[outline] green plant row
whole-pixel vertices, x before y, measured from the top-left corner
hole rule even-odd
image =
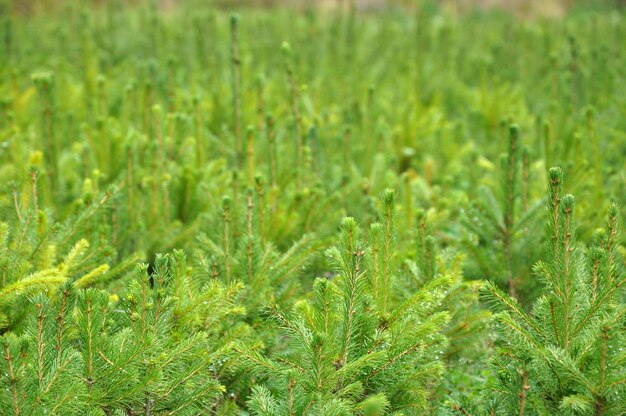
[[[623,41],[626,29],[622,11],[574,11],[561,20],[524,19],[497,11],[455,15],[426,0],[408,8],[362,11],[357,8],[242,10],[236,15],[193,2],[168,8],[155,2],[84,4],[75,1],[26,9],[18,1],[1,0],[0,21],[0,415],[562,415],[622,415],[626,413],[626,331],[622,218],[626,133]]]

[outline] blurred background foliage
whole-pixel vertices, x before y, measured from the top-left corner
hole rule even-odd
[[[159,8],[167,10],[181,5],[205,7],[208,5],[225,8],[256,8],[287,7],[304,9],[311,8],[332,9],[341,8],[348,9],[352,7],[362,11],[380,11],[397,8],[419,9],[426,7],[440,7],[449,11],[466,13],[472,11],[497,9],[511,11],[523,16],[560,18],[572,10],[585,10],[619,8],[626,7],[626,0],[152,0]],[[29,15],[39,13],[45,13],[69,3],[75,4],[80,3],[86,6],[103,6],[107,5],[132,6],[146,3],[141,0],[14,0],[6,3],[12,4],[13,13],[21,15]]]

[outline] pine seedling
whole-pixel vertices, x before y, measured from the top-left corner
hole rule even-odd
[[[521,309],[517,301],[502,292],[493,284],[487,285],[486,297],[501,312],[497,316],[502,333],[507,337],[500,342],[500,353],[495,359],[496,371],[492,387],[486,394],[494,399],[493,411],[499,414],[543,414],[566,415],[577,414],[618,415],[626,411],[624,374],[626,370],[620,345],[624,343],[625,312],[621,300],[624,280],[617,253],[619,229],[617,207],[611,206],[607,223],[598,240],[587,249],[577,243],[574,216],[575,205],[573,195],[562,195],[562,172],[560,168],[552,168],[549,173],[548,216],[546,229],[545,260],[538,262],[534,269],[545,284],[545,293],[536,300],[530,314]]]
[[[8,374],[6,389],[1,394],[0,403],[7,414],[15,416],[33,414],[59,413],[76,415],[86,410],[84,401],[76,399],[84,395],[84,384],[80,382],[81,362],[79,354],[69,346],[72,334],[67,325],[72,309],[67,303],[73,303],[74,295],[70,287],[66,286],[61,292],[59,302],[54,305],[46,296],[38,295],[33,298],[30,306],[33,310],[29,317],[25,335],[19,337],[12,333],[6,334],[0,339],[3,351],[3,360],[1,364],[4,374]]]
[[[223,322],[244,312],[235,302],[240,285],[226,287],[215,281],[203,285],[191,279],[184,254],[177,252],[170,256],[156,256],[153,274],[148,275],[145,265],[138,268],[128,294],[116,305],[116,297],[94,289],[76,290],[76,284],[64,284],[53,297],[35,296],[29,306],[32,310],[24,335],[7,334],[2,337],[3,357],[0,366],[10,374],[0,394],[0,403],[14,415],[63,413],[68,415],[125,413],[153,415],[178,414],[197,414],[219,407],[218,397],[223,391],[217,376],[221,370],[227,343],[222,336]]]
[[[289,342],[289,349],[278,359],[267,358],[240,342],[233,347],[259,376],[267,380],[264,384],[257,386],[248,402],[249,409],[256,415],[323,414],[362,414],[383,414],[401,411],[405,414],[419,414],[429,408],[427,400],[431,377],[442,370],[437,351],[445,342],[439,331],[447,322],[447,313],[434,311],[445,292],[445,279],[417,291],[405,302],[390,310],[389,315],[383,316],[373,302],[367,275],[367,250],[360,237],[359,229],[354,219],[348,217],[342,221],[339,242],[328,251],[338,273],[335,279],[316,279],[314,286],[314,297],[310,300],[298,302],[290,314],[284,313],[281,308],[273,306],[268,309],[268,315],[282,330]]]
[[[233,204],[229,198],[224,198],[223,216],[224,226],[224,235],[221,241],[216,241],[206,234],[198,236],[199,248],[211,256],[224,259],[225,278],[228,285],[234,279],[244,282],[246,286],[244,303],[252,319],[256,319],[261,307],[271,300],[282,305],[292,305],[295,294],[299,292],[300,281],[295,277],[304,270],[317,253],[317,251],[327,243],[322,239],[316,238],[314,234],[304,234],[284,251],[279,250],[270,240],[264,242],[260,232],[261,222],[259,218],[263,202],[259,200],[255,204],[254,191],[249,189],[245,196],[245,213],[239,226],[245,232],[238,238],[233,238],[232,231],[235,221],[232,217]]]
[[[540,203],[529,203],[527,194],[528,158],[520,149],[519,126],[511,125],[509,129],[508,151],[502,158],[502,167],[499,174],[501,181],[499,189],[492,189],[484,186],[479,189],[479,197],[469,208],[462,222],[470,233],[470,238],[464,242],[474,258],[482,277],[493,279],[506,287],[509,294],[514,297],[521,296],[522,302],[532,293],[534,287],[527,273],[522,270],[524,259],[533,258],[536,254],[528,248],[536,246],[534,229],[536,225],[535,217]],[[524,212],[524,204],[530,205]]]
[[[99,234],[102,229],[98,224],[99,213],[107,208],[109,201],[116,192],[113,188],[80,209],[65,222],[55,221],[48,211],[34,208],[28,209],[20,206],[16,196],[17,223],[2,223],[2,240],[5,244],[0,261],[3,265],[0,294],[0,322],[4,322],[3,328],[15,329],[20,326],[24,311],[23,306],[27,296],[54,289],[66,282],[72,281],[80,287],[88,287],[110,279],[114,276],[108,264],[115,256],[115,251]],[[115,273],[123,273],[122,269]]]
[[[379,309],[384,316],[387,312],[390,301],[390,295],[391,285],[395,268],[394,253],[395,255],[395,240],[396,232],[394,228],[395,216],[395,193],[393,189],[386,189],[382,197],[379,215],[379,223],[376,223],[371,226],[371,243],[372,251],[371,262],[372,290]]]
[[[446,370],[439,385],[438,394],[441,407],[437,410],[445,414],[451,409],[461,413],[473,409],[473,402],[481,394],[487,368],[486,362],[490,351],[489,346],[492,340],[488,330],[492,314],[479,303],[479,293],[485,282],[478,280],[465,280],[463,274],[465,256],[451,248],[440,250],[433,235],[433,227],[428,220],[428,215],[423,209],[419,209],[416,216],[417,222],[417,231],[415,239],[415,261],[409,259],[405,260],[406,275],[400,277],[399,281],[408,282],[402,287],[407,291],[412,291],[416,287],[421,287],[445,278],[449,280],[449,288],[439,307],[439,311],[447,311],[450,315],[449,324],[443,329],[448,342],[444,355]]]
[[[134,406],[137,410],[141,410],[147,414],[196,414],[210,408],[223,389],[211,370],[211,365],[218,365],[217,360],[224,352],[221,348],[208,344],[207,333],[197,330],[190,333],[191,327],[183,320],[174,321],[174,305],[171,292],[180,289],[173,286],[173,278],[179,283],[185,276],[176,276],[175,273],[186,273],[184,266],[176,263],[185,259],[179,254],[171,260],[168,256],[157,255],[153,273],[149,276],[143,268],[138,269],[138,276],[123,302],[129,324],[132,331],[131,344],[138,348],[140,355],[136,357],[138,376],[146,380],[138,386],[142,404]],[[223,317],[232,311],[228,299],[224,304],[214,303],[214,313]],[[195,308],[189,311],[190,316],[199,313],[203,305],[200,301]],[[219,337],[215,337],[215,341],[219,342]]]

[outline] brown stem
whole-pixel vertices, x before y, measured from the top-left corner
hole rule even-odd
[[[294,405],[295,400],[294,397],[294,390],[293,392],[296,383],[294,379],[290,379],[289,386],[288,385],[289,397],[289,415],[291,416],[295,416]]]
[[[4,357],[7,362],[8,366],[8,370],[9,380],[11,384],[12,403],[13,403],[14,416],[20,416],[20,411],[17,388],[17,381],[14,368],[13,358],[10,353],[9,345],[8,342],[5,346],[5,355]]]
[[[555,311],[554,302],[550,302],[551,311],[552,323],[555,335],[555,338],[558,344],[560,342],[559,339],[559,333],[557,324],[556,320]]]
[[[519,394],[519,416],[524,416],[527,396],[527,392],[531,387],[527,384],[528,380],[528,372],[520,369],[520,373],[522,376],[522,386],[521,390]]]
[[[152,411],[153,401],[151,398],[147,397],[145,401],[144,408],[144,416],[150,416],[152,415]]]
[[[453,405],[453,410],[454,410],[466,416],[471,416],[471,415],[467,410],[462,407],[458,405]]]
[[[31,174],[32,193],[33,199],[33,207],[35,214],[35,216],[39,209],[38,206],[38,175],[36,170],[34,170]]]
[[[564,248],[564,283],[565,287],[564,314],[564,348],[567,353],[569,348],[570,332],[570,322],[571,318],[570,313],[571,300],[570,275],[570,255],[571,249],[570,245],[571,235],[571,223],[572,209],[568,206],[565,210],[565,238],[563,242]]]
[[[45,316],[43,313],[43,309],[44,305],[39,302],[36,306],[38,312],[37,319],[38,332],[37,333],[37,342],[38,364],[38,369],[37,371],[40,390],[43,386],[43,357],[45,344],[43,338],[43,323]]]
[[[87,354],[88,358],[87,365],[87,383],[88,391],[90,394],[94,382],[93,377],[93,357],[92,334],[92,314],[91,297],[87,294],[87,308],[86,312],[87,324]]]
[[[61,303],[58,314],[56,318],[58,327],[57,336],[57,343],[56,347],[57,353],[57,359],[59,363],[61,362],[62,344],[63,337],[65,326],[64,316],[66,307],[70,292],[69,288],[65,288],[62,295]]]

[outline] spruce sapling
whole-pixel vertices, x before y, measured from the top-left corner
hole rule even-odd
[[[508,293],[514,297],[520,297],[521,302],[532,296],[536,288],[533,280],[529,279],[527,271],[522,270],[525,258],[535,259],[536,254],[536,233],[529,231],[538,228],[536,214],[540,205],[539,201],[528,202],[529,156],[521,149],[518,125],[510,125],[507,152],[501,158],[501,166],[498,174],[500,181],[499,187],[492,188],[484,186],[479,188],[479,198],[469,206],[467,214],[463,217],[463,223],[470,233],[465,245],[472,254],[475,264],[482,274],[478,277],[492,279],[507,287]]]
[[[297,302],[292,313],[286,313],[276,306],[269,306],[268,315],[282,330],[289,340],[289,350],[279,360],[266,357],[242,343],[236,343],[234,349],[256,373],[269,381],[255,388],[248,404],[254,415],[325,414],[332,409],[337,414],[380,414],[402,411],[408,414],[419,414],[429,408],[427,401],[430,377],[441,370],[437,350],[445,342],[439,332],[447,321],[447,313],[433,310],[445,293],[446,279],[441,279],[419,290],[404,302],[390,309],[390,314],[383,315],[372,302],[372,292],[368,284],[366,256],[368,252],[361,239],[359,229],[353,218],[347,218],[342,221],[339,242],[327,252],[340,275],[331,280],[319,278],[314,282],[314,299]],[[406,325],[418,321],[417,325]]]
[[[563,172],[559,167],[549,170],[548,217],[546,229],[545,260],[538,262],[534,268],[545,284],[545,293],[535,301],[531,312],[524,311],[517,302],[490,283],[487,287],[486,296],[500,312],[497,317],[503,333],[508,337],[500,342],[501,353],[494,357],[497,373],[487,394],[495,399],[492,411],[509,414],[577,414],[618,415],[626,410],[623,354],[617,346],[624,342],[624,307],[619,301],[625,280],[619,265],[617,250],[619,229],[617,208],[613,205],[609,210],[607,225],[592,246],[586,249],[577,243],[574,219],[574,197],[561,194]]]

